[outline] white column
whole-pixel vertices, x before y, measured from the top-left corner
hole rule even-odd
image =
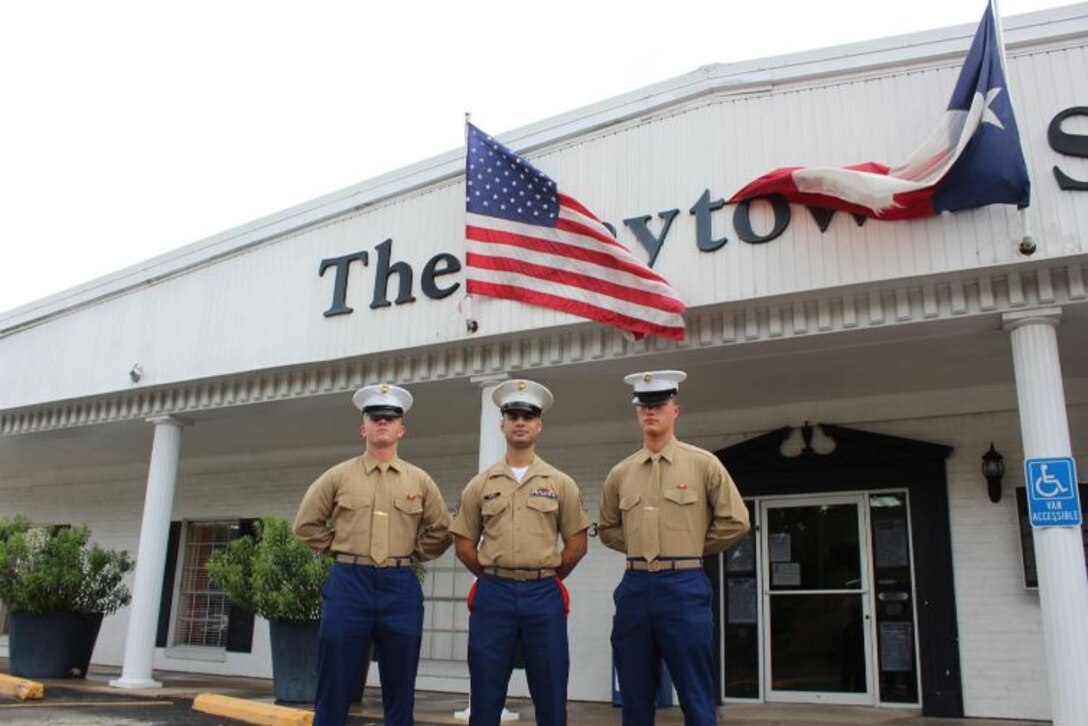
[[[163,685],[152,678],[152,667],[168,536],[179,458],[182,428],[188,424],[179,417],[163,416],[149,419],[155,426],[138,550],[121,678],[109,682],[111,686],[122,688],[154,688]]]
[[[1053,726],[1082,726],[1088,723],[1088,623],[1088,588],[1082,539],[1079,527],[1045,527],[1034,529],[1035,552]],[[1003,315],[1004,329],[1010,333],[1025,459],[1072,456],[1055,327],[1062,316],[1059,308]]]
[[[478,471],[482,471],[492,465],[505,455],[505,439],[501,430],[501,412],[492,399],[493,392],[501,383],[508,379],[506,373],[472,378],[471,381],[481,387],[481,405]]]

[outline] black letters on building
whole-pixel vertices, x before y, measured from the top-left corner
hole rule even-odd
[[[1081,106],[1066,109],[1058,113],[1049,124],[1047,134],[1049,145],[1055,151],[1064,155],[1082,158],[1088,158],[1088,135],[1068,133],[1062,130],[1061,125],[1068,118],[1075,116],[1081,116],[1088,117],[1088,107]],[[1066,174],[1055,164],[1053,172],[1060,189],[1065,190],[1088,191],[1088,181],[1081,181],[1074,179]]]
[[[322,314],[326,317],[352,313],[354,309],[346,305],[346,298],[350,263],[358,259],[364,267],[368,264],[368,254],[365,250],[350,254],[335,258],[326,258],[321,261],[319,269],[319,277],[323,277],[325,270],[332,266],[336,268],[332,305]]]
[[[791,222],[791,205],[780,193],[766,196],[742,202],[735,207],[732,220],[734,231],[742,241],[753,244],[770,242],[783,234]],[[377,259],[371,310],[414,302],[413,288],[414,272],[409,262],[392,260],[392,239],[388,238],[376,245]],[[351,262],[359,261],[366,268],[370,259],[367,250],[320,260],[319,278],[331,267],[336,270],[331,304],[322,315],[329,317],[353,313],[353,308],[347,304]],[[1064,120],[1075,117],[1088,117],[1088,106],[1074,106],[1061,111],[1052,118],[1047,131],[1048,143],[1055,152],[1075,158],[1088,159],[1088,134],[1071,133],[1062,129]],[[420,285],[423,294],[429,299],[440,300],[450,296],[461,287],[460,281],[452,281],[442,288],[437,279],[461,272],[462,263],[459,257],[449,252],[441,252],[429,259],[422,270]],[[648,254],[648,266],[653,267],[679,212],[677,208],[656,213],[662,223],[659,233],[652,232],[649,225],[654,215],[637,215],[622,220]],[[713,237],[713,213],[727,206],[724,198],[712,199],[710,190],[706,189],[688,212],[695,217],[695,243],[701,252],[715,252],[728,242],[728,236]],[[750,211],[752,202],[770,203],[773,216],[772,229],[763,235],[753,229]],[[1068,191],[1088,191],[1088,180],[1074,179],[1055,165],[1052,170],[1060,189]],[[806,206],[822,234],[826,232],[836,212],[832,209]],[[397,296],[391,303],[388,297],[389,281],[394,275],[397,280]],[[859,214],[850,214],[860,227],[869,219]],[[604,220],[603,225],[616,237],[615,226]]]

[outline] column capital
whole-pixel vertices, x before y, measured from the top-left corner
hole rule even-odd
[[[470,382],[478,386],[482,389],[491,386],[499,384],[511,377],[506,373],[496,373],[470,377]]]
[[[182,428],[193,425],[193,421],[183,417],[175,415],[162,415],[155,416],[145,419],[146,422],[156,425],[170,425],[178,428]]]
[[[1055,326],[1061,322],[1062,307],[1048,307],[1002,314],[1002,328],[1005,332],[1009,332],[1019,327],[1029,324],[1043,324]]]

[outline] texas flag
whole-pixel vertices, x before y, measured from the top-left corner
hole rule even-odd
[[[902,165],[890,167],[874,161],[843,167],[781,167],[754,180],[733,195],[730,204],[778,193],[791,201],[813,207],[842,210],[869,217],[890,220],[917,218],[998,203],[1027,207],[1030,202],[1030,185],[1008,90],[1001,44],[992,1],[983,15],[943,118],[928,140]]]

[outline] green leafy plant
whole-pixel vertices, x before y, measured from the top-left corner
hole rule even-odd
[[[224,591],[233,603],[268,620],[302,622],[315,621],[320,618],[322,602],[322,587],[332,567],[332,556],[315,554],[293,534],[290,522],[282,517],[266,516],[256,523],[254,536],[244,536],[234,540],[225,549],[213,554],[206,563],[211,584]],[[421,582],[426,571],[421,563],[413,563],[413,570]]]
[[[305,622],[319,619],[321,610],[321,589],[332,565],[332,557],[316,555],[292,534],[290,523],[284,518],[268,516],[257,522],[255,536],[245,536],[232,541],[227,548],[208,557],[207,567],[211,583],[224,591],[232,602],[269,620]]]
[[[53,612],[70,612],[110,614],[130,602],[131,595],[124,583],[124,577],[136,564],[125,550],[108,550],[90,542],[90,530],[85,525],[52,528],[36,527],[22,514],[9,519],[0,519],[0,599],[11,612],[38,614]]]

